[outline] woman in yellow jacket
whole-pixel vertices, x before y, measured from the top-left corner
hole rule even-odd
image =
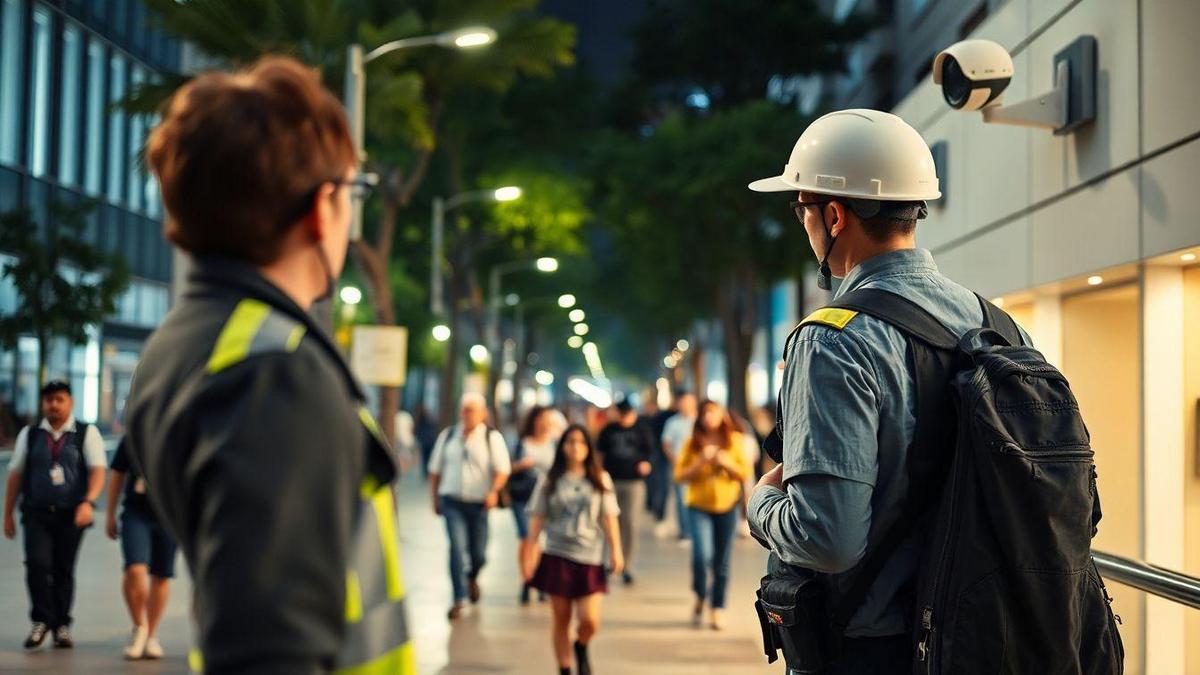
[[[711,601],[710,627],[717,631],[724,627],[723,613],[730,570],[731,555],[738,519],[743,483],[752,471],[743,451],[741,434],[737,432],[727,412],[714,401],[706,401],[701,404],[692,436],[685,444],[675,467],[674,476],[676,481],[687,486],[685,502],[691,514],[693,589],[696,595],[693,617],[693,624],[699,627],[706,599]],[[708,573],[711,568],[713,579],[710,595],[708,584]]]

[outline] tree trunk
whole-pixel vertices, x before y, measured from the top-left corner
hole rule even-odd
[[[734,273],[732,278],[718,290],[717,306],[722,328],[726,359],[726,373],[729,393],[728,406],[734,412],[748,419],[749,411],[746,382],[749,363],[751,359],[756,315],[754,272],[748,269],[740,269]]]
[[[37,387],[35,389],[35,401],[31,410],[33,411],[31,423],[36,424],[40,415],[41,405],[41,387],[45,384],[47,375],[46,370],[48,344],[49,340],[45,332],[38,332],[36,336],[38,347]]]
[[[690,359],[693,382],[693,390],[698,399],[702,400],[707,398],[707,388],[706,349],[703,341],[698,339],[692,347]]]
[[[461,325],[459,319],[458,307],[461,285],[461,278],[456,265],[450,272],[448,288],[448,318],[451,334],[447,346],[447,359],[442,372],[442,377],[439,393],[438,418],[440,427],[447,427],[453,422],[456,404],[455,398],[458,373],[458,362],[457,355],[460,351],[461,335]]]

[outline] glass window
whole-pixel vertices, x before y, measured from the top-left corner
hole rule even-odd
[[[51,13],[45,8],[37,4],[33,13],[31,92],[32,104],[30,111],[29,139],[28,148],[29,152],[28,165],[34,176],[46,175],[48,154],[50,110],[50,79]]]
[[[20,113],[22,109],[20,98],[21,94],[20,77],[22,72],[21,61],[21,0],[0,0],[0,59],[0,162],[16,165],[18,153]]]
[[[61,94],[61,116],[59,168],[60,182],[66,185],[76,185],[78,180],[78,146],[80,122],[80,92],[82,81],[80,75],[80,60],[82,53],[82,33],[77,25],[68,22],[63,31]]]
[[[87,54],[88,66],[88,81],[86,114],[85,165],[85,188],[92,196],[100,196],[102,189],[103,120],[104,116],[106,58],[104,45],[94,38],[89,41]]]
[[[125,113],[117,107],[108,112],[109,129],[108,178],[107,196],[111,203],[121,203],[123,194],[123,183],[122,178],[126,172],[127,160],[125,156],[126,145],[125,126]],[[117,54],[111,54],[109,61],[109,73],[110,81],[108,102],[113,104],[123,99],[126,93],[126,68],[125,59]]]
[[[145,192],[145,182],[139,157],[145,134],[145,115],[135,115],[131,116],[128,155],[128,202],[130,209],[136,212],[141,212],[143,208]],[[134,65],[131,69],[130,78],[130,91],[134,91],[146,79],[144,67]]]

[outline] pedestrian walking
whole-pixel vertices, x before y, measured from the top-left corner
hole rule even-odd
[[[156,633],[169,597],[169,584],[174,575],[177,547],[175,540],[158,521],[148,499],[145,479],[130,460],[127,443],[123,438],[111,461],[107,500],[106,532],[110,539],[120,539],[124,563],[122,591],[133,625],[130,641],[123,651],[127,660],[160,659],[165,654]],[[117,506],[120,502],[123,506],[119,525],[117,518]]]
[[[518,534],[518,568],[525,559],[527,554],[529,524],[528,505],[540,477],[545,476],[554,462],[559,434],[552,407],[534,406],[528,413],[519,439],[512,454],[512,472],[507,483],[511,506]],[[531,586],[523,582],[519,600],[522,605],[528,604]]]
[[[573,652],[578,675],[591,674],[588,645],[599,629],[602,596],[607,590],[607,576],[603,567],[606,539],[610,550],[609,561],[612,573],[622,573],[624,561],[618,518],[620,511],[612,478],[602,468],[596,451],[585,428],[574,424],[567,429],[559,443],[552,467],[539,483],[530,506],[531,523],[522,572],[531,585],[552,597],[552,643],[561,675],[570,675]],[[579,618],[574,643],[570,637],[572,612]],[[538,540],[543,530],[546,534],[544,553]]]
[[[469,600],[472,605],[479,602],[482,593],[477,579],[485,564],[489,531],[487,514],[499,504],[499,495],[510,474],[511,462],[502,434],[487,424],[488,406],[483,396],[470,392],[462,397],[459,423],[444,430],[435,443],[428,467],[434,512],[444,517],[450,546],[449,564],[453,593],[453,602],[447,617],[453,621],[464,614]]]
[[[622,400],[612,409],[616,419],[608,424],[601,432],[597,443],[597,449],[602,457],[603,467],[614,480],[616,496],[620,509],[620,529],[625,563],[622,577],[626,586],[635,582],[633,569],[640,524],[640,517],[645,505],[646,478],[649,474],[655,446],[647,424],[639,418],[638,412],[628,400]]]
[[[652,462],[651,473],[647,480],[647,508],[655,519],[655,535],[665,535],[666,521],[666,506],[671,493],[673,466],[667,458],[663,450],[661,440],[667,421],[677,413],[672,400],[672,407],[667,409],[659,409],[652,393],[643,409],[643,417],[649,426],[654,447]]]
[[[697,412],[697,397],[690,392],[680,391],[675,394],[675,404],[676,414],[665,423],[661,437],[662,451],[670,465],[672,474],[684,445],[693,433]],[[675,481],[671,475],[671,490],[673,499],[670,501],[677,525],[677,536],[682,541],[691,540],[689,514],[684,502],[684,487]]]
[[[321,85],[317,71],[290,58],[266,56],[242,72],[199,74],[176,93],[146,145],[146,159],[159,180],[167,212],[165,235],[193,261],[181,298],[144,348],[127,406],[128,450],[164,527],[177,539],[192,576],[197,647],[188,657],[193,669],[208,672],[314,673],[331,671],[414,673],[415,665],[407,627],[392,483],[398,472],[395,455],[365,405],[364,393],[335,343],[309,313],[315,303],[330,298],[346,258],[354,199],[363,199],[369,186],[357,173],[358,158],[341,103]]]
[[[103,488],[106,462],[103,440],[95,426],[77,422],[74,415],[70,384],[55,380],[45,383],[40,392],[43,419],[37,427],[25,427],[18,432],[9,466],[4,505],[4,535],[11,540],[16,534],[14,510],[19,498],[21,508],[27,588],[31,604],[31,630],[24,644],[26,649],[35,649],[52,633],[55,648],[72,648],[74,644],[71,632],[76,560],[83,533],[93,522],[96,502]]]
[[[727,588],[730,575],[732,549],[741,510],[743,483],[753,471],[744,453],[744,435],[737,431],[728,413],[714,401],[705,401],[700,405],[694,432],[684,445],[675,469],[675,479],[686,487],[686,505],[690,513],[692,540],[692,587],[696,597],[691,618],[694,626],[700,626],[706,602],[711,606],[709,626],[715,630],[723,630]]]

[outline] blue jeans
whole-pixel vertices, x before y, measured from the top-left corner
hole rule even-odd
[[[689,507],[692,532],[692,555],[693,589],[700,601],[711,599],[711,606],[716,609],[724,608],[730,571],[732,549],[740,509],[736,506],[726,513],[714,514]],[[713,577],[711,596],[708,592],[708,573],[711,568]]]
[[[691,508],[684,505],[684,494],[687,486],[673,482],[672,485],[674,496],[676,513],[680,530],[679,539],[684,540],[688,540],[692,538],[691,529]]]
[[[445,520],[450,546],[449,565],[455,603],[465,602],[468,597],[468,580],[476,579],[486,562],[485,556],[488,537],[488,512],[482,503],[463,502],[450,497],[443,496],[440,501]]]
[[[527,511],[528,501],[519,501],[513,500],[511,506],[517,531],[518,539],[523,540],[528,536],[529,524],[529,516]]]

